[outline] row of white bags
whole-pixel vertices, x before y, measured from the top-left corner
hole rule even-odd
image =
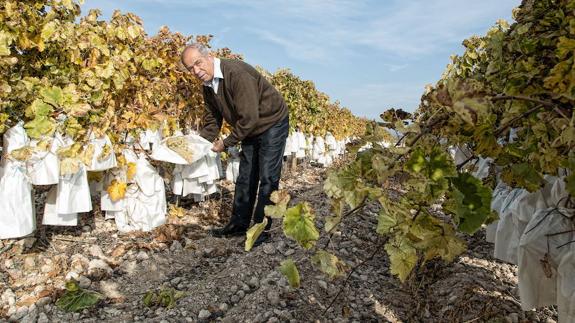
[[[62,162],[57,155],[58,149],[65,148],[73,144],[72,140],[57,134],[52,138],[45,138],[50,141],[47,149],[32,149],[31,156],[24,161],[19,161],[9,155],[16,150],[25,147],[35,148],[39,142],[28,138],[21,122],[3,134],[3,156],[0,166],[0,239],[17,238],[33,233],[36,227],[36,214],[34,206],[32,185],[54,185],[47,194],[42,224],[47,225],[77,225],[78,213],[88,212],[92,210],[90,190],[87,175],[87,171],[100,171],[113,169],[118,165],[109,137],[97,138],[91,137],[89,144],[93,153],[88,165],[78,162],[77,172],[61,174],[60,167]],[[165,221],[165,196],[163,180],[144,158],[129,157],[129,150],[126,159],[137,164],[134,185],[129,185],[125,200],[120,201],[126,206],[121,209],[114,209],[109,212],[121,212],[122,217],[115,216],[117,222],[123,222],[118,226],[122,231],[137,230],[149,230]],[[151,199],[155,200],[156,207],[150,209]],[[150,210],[142,212],[142,207]],[[151,188],[155,192],[145,191]],[[137,220],[137,216],[145,220]]]
[[[532,192],[519,188],[512,189],[500,181],[493,193],[491,208],[499,214],[499,220],[487,226],[486,240],[494,243],[494,257],[504,261],[518,265],[519,292],[523,309],[527,310],[557,304],[560,322],[575,322],[575,247],[569,243],[575,239],[573,217],[575,210],[562,207],[565,203],[569,195],[565,187],[565,177],[544,176],[545,183],[540,190]],[[481,179],[487,176],[491,160],[480,159],[474,175]]]

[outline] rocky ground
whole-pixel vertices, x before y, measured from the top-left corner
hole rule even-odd
[[[556,322],[556,309],[548,308],[526,312],[521,311],[517,293],[517,267],[496,261],[492,258],[493,246],[485,241],[482,232],[468,238],[469,250],[452,264],[431,261],[404,285],[389,273],[388,261],[375,228],[378,209],[372,204],[346,220],[331,240],[328,248],[352,268],[362,263],[345,283],[343,278],[331,281],[313,268],[302,249],[283,235],[279,223],[275,223],[271,241],[245,253],[243,237],[223,239],[210,236],[207,230],[226,222],[230,211],[232,186],[225,182],[222,195],[200,204],[181,201],[187,211],[184,217],[169,217],[169,223],[151,233],[118,234],[113,222],[104,220],[98,211],[81,216],[81,226],[72,228],[41,227],[31,238],[0,241],[0,320],[31,322],[208,322],[213,321],[238,322]],[[322,225],[329,208],[321,187],[323,170],[307,167],[285,176],[281,185],[289,191],[295,201],[307,201],[316,208],[318,227]],[[53,304],[62,293],[65,281],[71,278],[78,280],[81,287],[102,293],[106,298],[97,307],[75,314],[65,313]],[[185,292],[173,308],[146,307],[141,300],[146,292],[171,289]],[[300,289],[292,289],[276,268],[288,257],[298,260],[302,284]]]

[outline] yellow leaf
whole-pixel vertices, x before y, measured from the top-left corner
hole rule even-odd
[[[10,157],[16,160],[21,161],[25,161],[29,159],[31,157],[32,153],[32,148],[27,146],[17,149],[13,150],[10,154]]]
[[[107,191],[112,201],[117,201],[124,198],[126,193],[127,185],[126,183],[118,181],[115,178],[111,183],[109,187],[108,186]]]
[[[131,181],[135,175],[136,173],[137,168],[136,163],[132,162],[129,162],[127,166],[127,177],[128,181]]]
[[[94,153],[95,149],[94,145],[90,144],[89,144],[83,152],[81,158],[82,162],[87,166],[89,167],[91,166]]]
[[[108,158],[111,154],[112,151],[111,146],[107,145],[105,145],[102,150],[102,151],[98,157],[97,158],[98,161],[101,162],[108,159]]]
[[[257,223],[252,226],[247,232],[246,234],[245,247],[245,251],[250,251],[252,248],[256,240],[264,230],[268,222],[267,218],[264,217],[264,219],[261,223]]]
[[[182,218],[183,217],[186,215],[186,211],[184,208],[176,206],[177,205],[170,204],[169,207],[169,213],[168,211],[169,216],[174,217]]]
[[[67,157],[67,158],[62,159],[60,162],[60,175],[64,176],[65,175],[72,175],[77,173],[80,169],[80,161],[77,159]]]

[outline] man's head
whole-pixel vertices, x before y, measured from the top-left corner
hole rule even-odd
[[[209,55],[209,53],[205,46],[198,43],[194,43],[189,45],[182,51],[181,58],[182,63],[188,71],[192,72],[197,78],[204,82],[209,82],[213,80],[214,74],[213,57]]]

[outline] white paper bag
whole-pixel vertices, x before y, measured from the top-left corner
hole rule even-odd
[[[116,167],[117,165],[116,157],[113,148],[111,141],[107,135],[101,138],[95,138],[93,133],[89,144],[94,146],[94,153],[91,161],[91,165],[86,166],[88,171],[102,171],[110,169]],[[104,149],[108,149],[110,153],[106,156],[102,155]]]
[[[57,197],[57,214],[68,214],[88,212],[92,210],[91,196],[89,184],[87,178],[87,172],[85,167],[82,163],[78,172],[74,174],[61,176],[58,184]]]
[[[69,226],[78,226],[78,217],[77,213],[67,214],[59,214],[57,211],[57,194],[58,190],[56,185],[49,190],[47,195],[42,223],[44,225]]]
[[[179,136],[186,139],[188,146],[193,152],[192,160],[188,161],[177,153],[169,148],[166,143],[171,137],[163,139],[159,145],[154,145],[151,156],[154,160],[164,161],[176,164],[186,165],[194,162],[202,158],[207,154],[211,152],[212,144],[201,136],[194,134],[189,134],[191,135]]]
[[[538,210],[533,216],[521,238],[518,253],[518,269],[519,291],[523,310],[530,310],[538,307],[554,305],[557,301],[557,269],[563,257],[570,250],[567,248],[556,248],[573,240],[573,232],[556,235],[551,234],[568,231],[574,229],[572,218],[563,215],[573,216],[573,210],[561,208],[557,211],[553,208]],[[541,264],[546,258],[547,267]],[[547,277],[545,267],[551,276]]]
[[[35,210],[32,195],[32,187],[27,177],[25,164],[19,161],[3,159],[0,165],[0,239],[18,238],[33,233],[36,227]],[[7,130],[3,137],[3,153],[10,154],[13,150],[21,148],[29,144],[29,140],[26,134],[22,122],[14,127]]]
[[[26,161],[27,173],[33,185],[50,185],[57,184],[59,180],[59,161],[56,154],[59,147],[60,149],[60,142],[51,137],[51,140],[50,146],[47,151],[39,151],[38,149],[34,149],[32,156]],[[36,147],[38,140],[33,140],[30,146]]]

